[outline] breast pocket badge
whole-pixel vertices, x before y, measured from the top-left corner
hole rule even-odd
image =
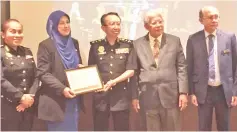
[[[116,49],[115,53],[118,54],[130,53],[129,52],[129,48],[118,48],[120,49]]]

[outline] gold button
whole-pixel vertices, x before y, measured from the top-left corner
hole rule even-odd
[[[113,74],[112,70],[111,72],[110,70],[110,74]]]
[[[25,80],[27,79],[23,79],[23,82],[27,81]]]
[[[124,57],[120,56],[120,60],[121,59]]]
[[[26,73],[26,71],[24,69],[22,73]]]
[[[110,64],[111,68],[113,65],[114,64]]]
[[[18,58],[20,58],[20,55],[17,55]]]
[[[22,89],[26,91],[26,88]]]
[[[102,57],[100,57],[100,60],[102,60]]]
[[[10,62],[11,65],[15,63],[11,62]]]
[[[24,62],[20,63],[23,65],[24,65]]]
[[[112,52],[115,50],[111,49]]]
[[[123,88],[126,89],[126,87]]]
[[[110,56],[111,59],[113,59],[113,56]]]
[[[1,95],[1,99],[2,98],[5,96]]]

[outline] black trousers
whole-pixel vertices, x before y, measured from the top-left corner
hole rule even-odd
[[[202,131],[211,131],[212,125],[212,121],[213,109],[215,109],[216,120],[217,128],[218,131],[228,131],[229,129],[230,110],[230,109],[227,104],[226,101],[224,93],[223,88],[222,86],[214,87],[209,86],[207,91],[207,95],[206,100],[204,104],[199,104],[198,106],[199,124],[199,130]]]
[[[94,110],[94,131],[108,131],[109,125],[109,118],[111,113],[113,119],[114,129],[116,131],[129,131],[129,110],[116,111],[112,111],[106,110],[108,111],[102,111]]]
[[[15,106],[9,106],[8,104],[2,103],[1,110],[2,110],[1,121],[1,130],[4,131],[31,131],[33,123],[34,117],[33,110],[31,109],[26,110],[23,112],[17,112]]]

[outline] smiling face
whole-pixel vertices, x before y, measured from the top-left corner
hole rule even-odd
[[[19,22],[15,21],[10,21],[4,25],[4,28],[2,33],[1,34],[2,38],[5,43],[6,44],[11,47],[15,49],[15,48],[21,44],[24,36],[23,33],[23,27]]]
[[[154,16],[150,18],[148,23],[144,23],[146,24],[144,25],[147,30],[148,30],[150,35],[155,38],[156,38],[161,35],[164,31],[164,23],[163,18],[159,15],[155,15],[157,16]]]
[[[70,21],[67,16],[62,16],[59,21],[58,26],[58,32],[63,36],[68,36],[70,34],[71,30],[70,25]]]
[[[121,26],[121,21],[119,17],[115,15],[109,15],[105,17],[104,20],[105,25],[101,25],[103,26],[101,27],[104,32],[105,32],[108,37],[116,37],[120,34]]]

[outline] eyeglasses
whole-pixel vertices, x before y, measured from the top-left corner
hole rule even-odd
[[[213,20],[216,19],[214,20],[219,20],[221,18],[217,15],[211,15],[213,16],[203,17],[203,19]]]
[[[117,26],[120,27],[121,25],[121,23],[119,22],[110,22],[110,23],[103,25],[106,26],[113,27]]]

